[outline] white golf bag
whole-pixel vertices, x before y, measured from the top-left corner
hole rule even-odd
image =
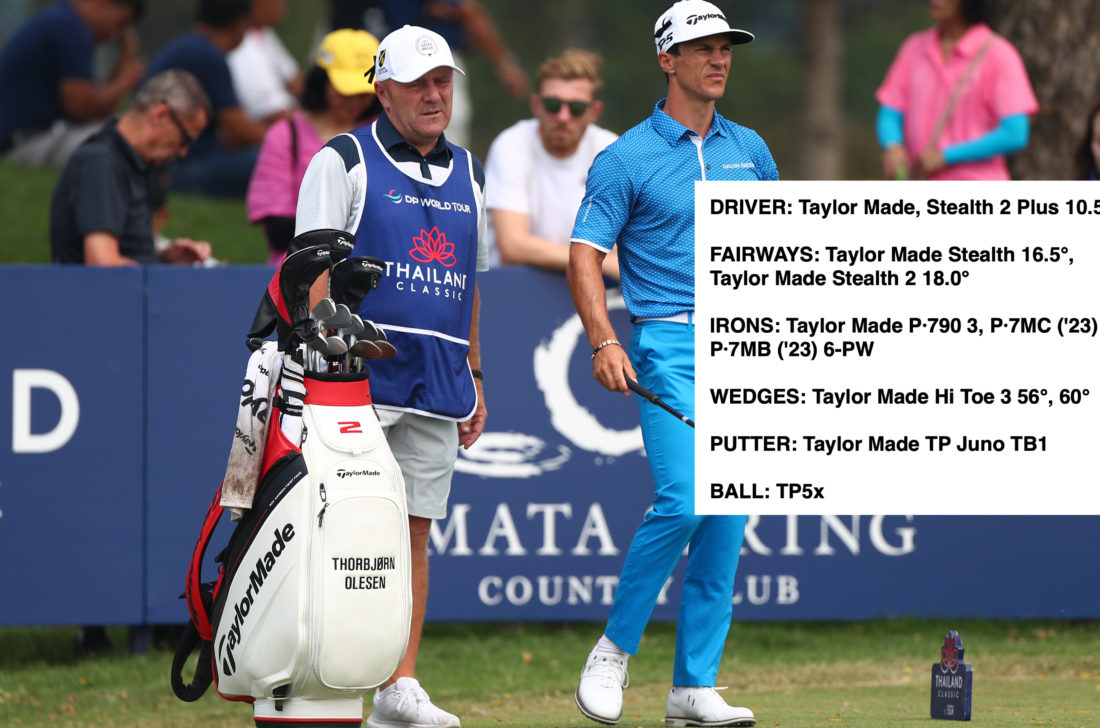
[[[261,727],[308,721],[312,726],[347,726],[362,718],[363,693],[387,680],[405,654],[411,617],[410,552],[404,482],[372,408],[367,374],[325,374],[309,372],[305,377],[300,451],[286,437],[280,422],[294,406],[278,399],[264,449],[261,480],[251,508],[243,516],[220,557],[221,568],[217,584],[200,584],[199,571],[208,540],[221,513],[220,492],[211,506],[189,571],[187,594],[193,636],[181,643],[173,669],[173,687],[182,700],[198,699],[212,676],[222,697],[253,702],[255,722]],[[189,687],[179,678],[183,663],[198,642],[204,642],[194,680]]]
[[[406,651],[412,611],[410,549],[404,481],[383,434],[371,401],[369,377],[360,358],[384,358],[397,353],[381,331],[351,314],[384,273],[383,261],[367,257],[348,258],[355,240],[340,230],[317,230],[299,235],[267,288],[248,336],[253,353],[243,385],[237,426],[225,478],[211,504],[189,566],[185,595],[192,618],[176,652],[171,671],[172,690],[184,701],[198,700],[212,681],[223,698],[252,702],[256,724],[272,728],[298,722],[317,727],[359,725],[364,692],[388,680]],[[226,508],[240,519],[218,561],[221,565],[216,583],[201,582],[202,562],[214,530]],[[326,270],[339,307],[330,298],[309,312],[310,286]],[[202,646],[192,682],[183,683],[182,668],[196,646]],[[363,340],[352,350],[335,332],[346,330]],[[278,345],[261,339],[277,331]]]

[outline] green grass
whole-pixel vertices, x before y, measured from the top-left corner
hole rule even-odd
[[[727,698],[755,710],[760,728],[870,728],[929,725],[929,673],[947,629],[957,628],[965,640],[967,661],[974,665],[974,728],[1010,728],[1041,725],[1068,728],[1100,727],[1100,623],[887,620],[863,623],[755,623],[734,625],[717,684],[730,686]],[[169,652],[162,649],[134,657],[117,648],[107,657],[77,661],[68,654],[73,631],[59,628],[0,629],[0,725],[129,727],[134,726],[249,726],[250,708],[223,700],[211,692],[195,704],[183,704],[172,695],[168,683]],[[420,678],[437,703],[460,715],[466,728],[494,726],[595,726],[578,714],[571,697],[583,659],[603,627],[599,624],[432,624],[427,627],[419,664]],[[675,635],[673,625],[651,625],[638,656],[632,658],[622,726],[660,726],[670,677]],[[125,631],[112,629],[115,645],[125,644]]]
[[[0,197],[0,263],[49,264],[49,209],[53,188],[59,173],[55,170],[41,170],[0,163],[0,189],[5,191]],[[164,232],[168,237],[183,237],[211,241],[215,258],[230,263],[264,263],[267,258],[267,249],[261,230],[248,223],[243,202],[238,200],[221,200],[185,195],[171,195],[169,203],[171,216]]]

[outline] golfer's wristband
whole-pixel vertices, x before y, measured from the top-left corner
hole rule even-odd
[[[472,377],[479,380],[483,380],[483,371],[479,369],[471,369],[471,373]]]
[[[593,350],[591,357],[593,359],[595,359],[596,355],[604,348],[610,345],[615,345],[621,347],[621,343],[615,339],[609,339],[602,342],[595,348]]]

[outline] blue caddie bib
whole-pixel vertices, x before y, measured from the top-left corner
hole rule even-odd
[[[373,123],[351,133],[361,151],[367,172],[366,199],[362,200],[362,216],[354,233],[357,243],[352,255],[371,255],[386,261],[386,273],[377,289],[365,297],[359,314],[383,327],[399,353],[395,358],[369,362],[372,394],[376,405],[459,420],[471,417],[476,405],[476,392],[467,359],[475,282],[479,224],[471,156],[466,150],[448,143],[452,156],[450,170],[432,166],[431,173],[441,182],[426,182],[404,174],[378,142]]]

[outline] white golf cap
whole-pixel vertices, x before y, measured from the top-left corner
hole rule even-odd
[[[463,71],[455,65],[452,53],[447,43],[441,35],[422,27],[407,25],[388,34],[379,45],[374,70],[376,83],[392,79],[400,83],[408,83],[416,80],[435,68],[448,67],[464,75]]]
[[[654,33],[657,53],[665,52],[678,43],[718,34],[726,34],[734,45],[749,43],[754,39],[754,35],[748,31],[731,28],[721,10],[713,4],[704,0],[679,0],[660,16],[655,26]]]

